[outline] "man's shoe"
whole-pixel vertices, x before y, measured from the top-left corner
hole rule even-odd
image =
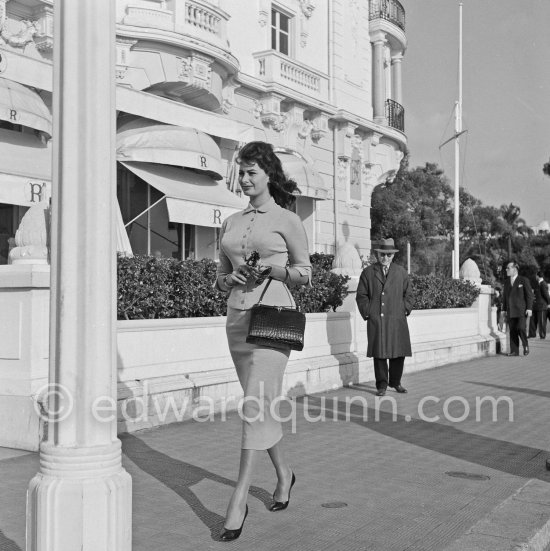
[[[508,356],[519,356],[519,353],[517,352],[511,352],[506,354]]]
[[[529,354],[529,347],[527,347],[529,346],[525,347],[523,353],[525,356]]]
[[[386,389],[378,389],[376,393],[376,396],[385,396],[386,392]]]
[[[392,388],[394,388],[396,392],[401,393],[407,393],[408,391],[400,384],[396,386]]]

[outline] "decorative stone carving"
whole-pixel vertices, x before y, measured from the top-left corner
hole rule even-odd
[[[224,84],[222,91],[222,111],[224,114],[228,114],[236,103],[234,91],[241,85],[238,84],[233,76],[230,76]]]
[[[9,22],[6,18],[0,32],[0,36],[5,43],[16,48],[23,48],[29,43],[33,42],[35,34],[38,32],[34,22],[29,20],[23,20],[19,21],[19,30],[14,32],[9,29]]]
[[[293,149],[300,149],[304,145],[299,142],[304,140],[308,137],[311,130],[312,124],[305,116],[305,108],[301,105],[293,102],[289,107],[285,113],[286,123],[285,145]]]
[[[358,127],[355,125],[350,123],[346,123],[343,127],[344,131],[345,131],[345,135],[347,138],[351,138],[355,136],[355,132]]]
[[[370,142],[372,146],[376,146],[379,145],[381,137],[384,136],[380,133],[376,132],[372,132]]]
[[[328,115],[323,113],[319,113],[311,119],[312,125],[311,132],[311,136],[312,140],[316,143],[328,133]]]
[[[264,108],[262,102],[258,100],[254,100],[254,103],[253,114],[255,118],[260,118],[260,117],[263,112]]]
[[[287,128],[288,122],[286,114],[280,112],[280,104],[283,97],[275,94],[270,94],[265,96],[262,100],[255,101],[254,115],[261,120],[263,125],[270,127],[276,132],[280,132]]]
[[[9,264],[48,264],[48,244],[49,208],[46,202],[41,202],[30,207],[23,217],[15,236],[15,246],[9,251]]]
[[[349,172],[349,168],[350,158],[346,156],[339,156],[338,159],[337,173],[339,181],[345,183],[347,180]]]
[[[287,121],[287,145],[293,148],[299,145],[296,141],[297,139],[304,140],[310,137],[315,143],[328,132],[328,115],[317,111],[306,110],[305,106],[295,103],[290,106],[285,113]]]
[[[316,8],[316,4],[315,0],[300,0],[300,7],[302,12],[304,16],[308,19],[312,16],[313,12]]]
[[[300,0],[300,6],[302,14],[300,20],[300,45],[304,48],[307,44],[307,40],[309,36],[308,23],[309,18],[311,17],[315,9],[316,5],[314,0]]]
[[[297,135],[302,139],[306,139],[310,134],[313,128],[313,123],[309,120],[304,120],[302,124],[298,130]]]
[[[210,90],[211,86],[211,76],[212,70],[211,68],[212,60],[194,53],[189,57],[176,57],[178,65],[178,71],[177,76],[178,80],[194,87]]]
[[[355,204],[360,204],[362,200],[363,162],[364,153],[363,152],[363,141],[361,136],[355,133],[351,138],[351,151],[350,166],[349,189],[349,200]]]
[[[39,51],[44,53],[53,51],[53,32],[54,28],[53,7],[43,5],[33,12],[36,19],[35,25],[37,30],[34,40],[36,47]]]

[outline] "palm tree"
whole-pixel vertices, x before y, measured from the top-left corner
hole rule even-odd
[[[521,208],[511,203],[508,205],[501,205],[500,210],[502,219],[505,223],[505,227],[502,235],[507,237],[508,245],[508,258],[512,258],[512,245],[511,247],[512,236],[529,234],[529,229],[524,219],[520,218]]]

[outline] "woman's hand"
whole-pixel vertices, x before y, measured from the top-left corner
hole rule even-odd
[[[249,279],[253,279],[254,281],[259,278],[259,273],[258,269],[245,264],[240,265],[231,273],[227,279],[230,284],[235,285],[246,285]]]

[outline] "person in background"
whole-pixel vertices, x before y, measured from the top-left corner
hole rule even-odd
[[[531,318],[529,333],[529,338],[535,338],[538,330],[540,339],[546,339],[546,331],[548,310],[550,303],[550,298],[548,289],[548,285],[544,279],[541,271],[538,271],[536,275],[536,283],[533,288],[534,294],[533,314]]]
[[[229,292],[226,327],[229,349],[244,393],[242,442],[238,479],[227,509],[222,541],[230,541],[239,538],[248,512],[247,498],[255,461],[259,451],[267,451],[276,472],[277,480],[270,511],[275,512],[285,510],[289,503],[291,490],[297,478],[283,455],[282,438],[283,434],[280,419],[272,406],[281,395],[283,378],[291,349],[280,349],[246,343],[252,306],[256,305],[269,280],[270,284],[262,300],[263,304],[285,307],[296,305],[286,285],[310,284],[312,270],[310,262],[306,232],[299,217],[289,209],[294,203],[298,184],[286,178],[280,161],[270,144],[258,141],[246,144],[238,153],[239,183],[243,193],[251,201],[245,209],[230,216],[222,223],[220,234],[219,263],[216,283],[217,289]]]
[[[496,307],[496,312],[497,326],[499,331],[503,331],[502,308],[502,288],[498,286],[495,286],[492,298],[492,305]]]
[[[394,256],[398,251],[395,247],[393,238],[384,239],[375,250],[378,262],[364,269],[360,277],[357,291],[356,300],[360,314],[367,323],[368,348],[367,356],[373,358],[377,392],[377,396],[384,396],[388,386],[393,387],[399,394],[408,392],[401,384],[405,358],[412,355],[407,319],[413,307],[413,298],[407,271],[399,265],[392,263]]]
[[[504,284],[502,312],[508,323],[510,331],[510,352],[506,355],[511,356],[519,356],[519,341],[521,340],[523,347],[523,354],[528,356],[529,352],[527,329],[527,318],[532,315],[532,308],[534,297],[528,278],[518,275],[519,269],[519,264],[515,261],[509,261],[506,266],[506,270],[507,278]]]

